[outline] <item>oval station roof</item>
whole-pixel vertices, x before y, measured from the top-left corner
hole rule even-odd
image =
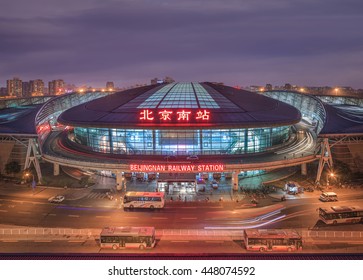
[[[149,128],[156,127],[160,129],[201,128],[216,127],[223,128],[270,127],[295,124],[300,121],[301,117],[299,110],[287,104],[259,94],[214,83],[197,83],[176,83],[146,86],[120,92],[85,103],[67,110],[59,116],[58,121],[63,124],[77,127],[120,128]]]

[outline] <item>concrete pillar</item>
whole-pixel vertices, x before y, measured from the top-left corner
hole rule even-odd
[[[53,165],[54,169],[53,167],[53,172],[54,176],[58,176],[60,173],[60,168],[59,164],[55,163]]]
[[[301,163],[301,174],[306,176],[307,174],[307,163],[303,163],[302,165]]]
[[[234,191],[238,191],[239,186],[237,185],[239,184],[238,180],[238,176],[239,172],[237,171],[233,171],[232,174],[232,188]]]
[[[125,187],[125,192],[126,190],[126,186],[124,186],[124,178],[122,175],[122,172],[120,171],[116,171],[116,189],[120,191],[120,189],[121,191],[123,187]]]

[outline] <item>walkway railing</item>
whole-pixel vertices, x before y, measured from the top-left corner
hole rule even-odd
[[[18,240],[37,239],[59,240],[60,239],[86,239],[91,238],[98,239],[101,229],[96,229],[92,228],[86,229],[56,228],[42,228],[22,227],[20,228],[0,228],[0,241],[12,239]],[[216,230],[194,229],[159,229],[155,231],[157,237],[166,240],[170,239],[189,240],[243,240],[243,229],[235,230]],[[363,244],[363,231],[319,231],[304,229],[297,230],[301,235],[305,243],[312,243],[322,241],[337,242],[339,241],[346,242],[354,240],[355,245],[356,243]]]

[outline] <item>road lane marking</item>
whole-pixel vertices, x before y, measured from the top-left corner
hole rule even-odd
[[[169,219],[166,217],[152,217],[152,219],[156,219],[158,220],[165,219]]]
[[[18,240],[1,240],[1,242],[12,243],[18,242]]]
[[[317,244],[321,245],[326,244],[331,244],[331,241],[326,241],[320,240],[322,241],[318,240],[314,240],[313,243],[314,245]]]
[[[68,215],[69,217],[73,217],[78,218],[81,216],[77,215]]]
[[[8,210],[0,210],[0,212],[8,212]]]
[[[208,240],[204,242],[207,243],[220,243],[220,244],[224,243],[224,241],[220,241],[214,240],[216,241]]]
[[[49,203],[39,202],[31,202],[31,204],[36,205],[43,204],[47,204]]]
[[[174,240],[169,242],[176,243],[188,243],[191,241],[187,240]]]
[[[33,242],[40,243],[49,243],[53,241],[51,240],[33,240]]]
[[[20,211],[17,213],[22,214],[32,214],[30,212],[26,211]]]
[[[184,217],[180,219],[184,220],[194,220],[198,218],[196,217]]]

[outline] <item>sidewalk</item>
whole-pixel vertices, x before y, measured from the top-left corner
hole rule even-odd
[[[338,195],[338,200],[340,196],[350,195],[355,193],[358,194],[363,194],[363,188],[351,189],[339,188],[335,187],[331,187],[323,190],[324,191],[314,190],[313,192],[309,192],[305,191],[303,193],[299,193],[295,195],[291,195],[286,193],[286,192],[281,189],[279,189],[273,194],[269,194],[270,197],[276,199],[281,200],[282,195],[285,195],[286,200],[299,199],[305,199],[314,198],[319,199],[321,193],[326,192],[334,192]]]

